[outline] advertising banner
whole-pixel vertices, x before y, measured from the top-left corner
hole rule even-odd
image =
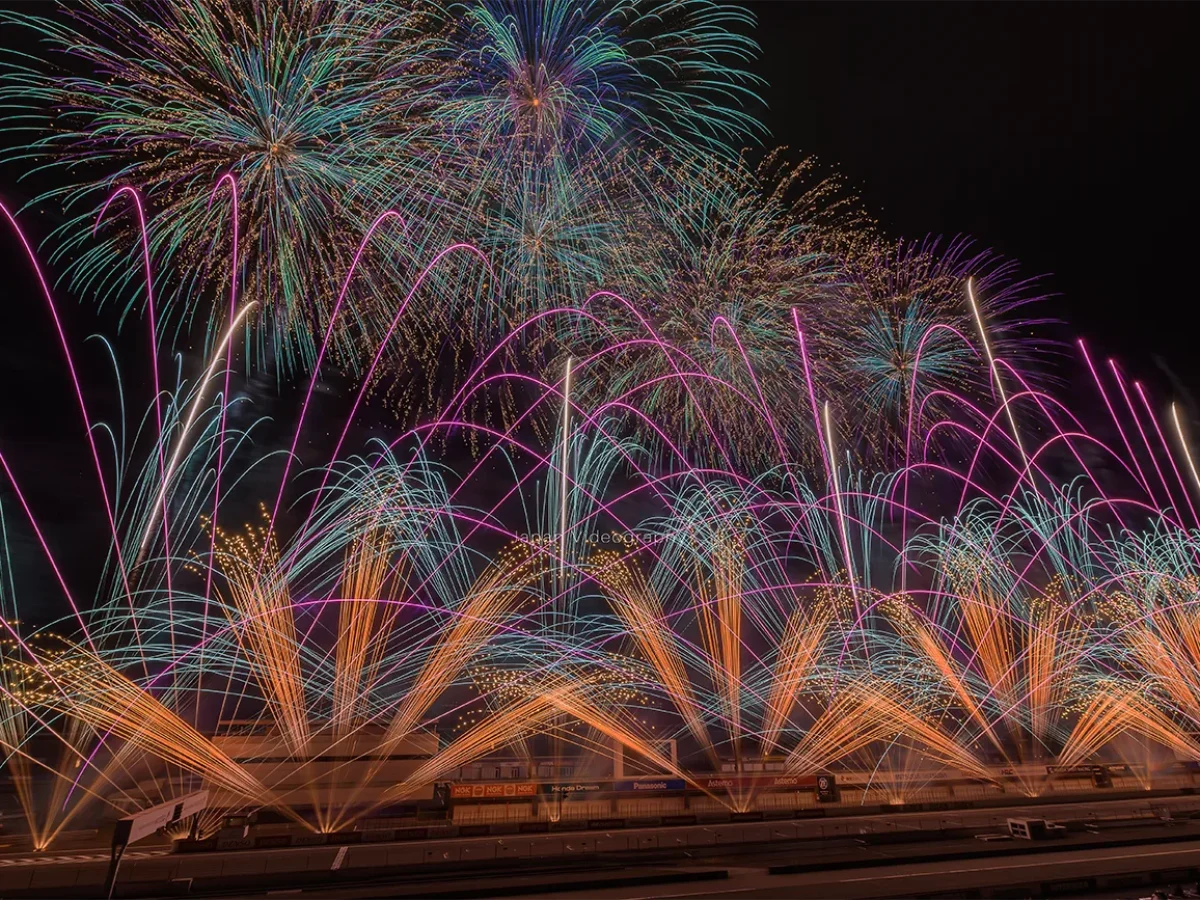
[[[449,788],[450,799],[499,800],[547,795],[557,796],[608,793],[678,792],[698,789],[712,793],[725,792],[811,790],[817,785],[817,777],[809,775],[714,775],[697,777],[690,782],[682,778],[668,776],[608,781],[581,781],[550,783],[528,783],[498,782],[453,784]]]
[[[812,776],[790,775],[721,775],[704,777],[696,779],[696,786],[708,791],[733,790],[809,790],[815,786],[817,780]]]
[[[532,797],[538,793],[538,785],[533,783],[504,783],[455,784],[451,786],[450,795],[451,799],[502,799]]]
[[[665,779],[629,780],[613,782],[611,789],[615,792],[675,791],[687,790],[687,783],[684,779],[664,778]]]
[[[818,801],[823,803],[832,802],[837,802],[838,796],[836,778],[834,775],[821,775],[816,778],[817,797]]]

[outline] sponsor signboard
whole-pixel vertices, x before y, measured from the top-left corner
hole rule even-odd
[[[611,783],[599,782],[574,782],[570,783],[559,783],[541,784],[541,793],[560,795],[582,793],[592,793],[605,791],[611,789]]]
[[[817,798],[820,803],[837,802],[838,796],[836,777],[833,775],[818,775],[816,779]]]
[[[1070,774],[1077,775],[1090,775],[1096,787],[1112,787],[1111,779],[1113,775],[1127,776],[1137,774],[1132,766],[1126,763],[1116,763],[1112,764],[1085,764],[1073,766],[1046,766],[1047,774],[1054,775]]]
[[[1127,763],[1111,763],[1109,764],[1081,764],[1068,766],[1062,765],[1046,765],[1045,770],[1048,775],[1068,775],[1093,776],[1106,774],[1113,775],[1136,775],[1136,767]]]
[[[1099,772],[1106,771],[1106,767],[1094,764],[1083,764],[1074,766],[1052,765],[1046,765],[1046,771],[1048,775],[1086,775],[1093,776]]]
[[[843,785],[868,785],[879,781],[880,779],[876,773],[868,772],[839,772],[837,776],[839,783]]]
[[[708,791],[741,789],[776,790],[809,790],[816,784],[816,779],[812,776],[788,775],[762,775],[748,776],[724,775],[699,778],[696,782],[697,786]]]
[[[534,797],[538,792],[538,785],[534,783],[518,783],[505,782],[497,783],[456,784],[451,786],[450,795],[451,799],[504,799],[526,797]]]
[[[1166,764],[1156,770],[1159,772],[1180,772],[1195,773],[1200,772],[1200,762],[1187,760],[1177,760]],[[1132,774],[1132,767],[1126,765],[1125,768],[1129,770],[1129,774]],[[1109,768],[1114,770],[1118,767],[1113,766]]]
[[[690,781],[681,778],[668,776],[608,781],[587,781],[548,783],[522,783],[506,782],[462,783],[449,785],[449,797],[456,800],[500,800],[516,798],[530,798],[539,794],[558,796],[594,793],[632,793],[682,791],[698,789],[710,792],[757,790],[762,791],[811,790],[817,785],[817,777],[806,775],[723,775],[703,776]]]
[[[675,791],[686,790],[687,782],[683,779],[665,778],[664,779],[630,780],[613,782],[611,789],[615,792]]]
[[[589,829],[618,829],[625,828],[627,824],[626,819],[610,818],[608,819],[591,819],[586,822]]]

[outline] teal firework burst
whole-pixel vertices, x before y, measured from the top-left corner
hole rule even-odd
[[[131,217],[110,216],[100,227],[101,242],[91,240],[100,207],[116,187],[133,186],[146,197],[153,265],[171,275],[161,288],[170,326],[185,330],[197,321],[214,335],[228,319],[228,260],[238,260],[246,296],[261,303],[253,339],[260,354],[276,350],[280,365],[310,363],[358,240],[374,216],[389,206],[406,207],[417,183],[429,181],[430,154],[422,150],[423,125],[438,77],[436,40],[418,11],[396,8],[386,18],[356,3],[238,3],[227,0],[132,5],[89,0],[66,9],[9,12],[4,20],[23,27],[41,43],[39,58],[9,53],[5,59],[2,95],[10,125],[27,130],[31,142],[13,154],[47,167],[56,184],[37,200],[66,207],[70,218],[55,234],[57,253],[79,294],[125,303],[126,313],[142,304],[140,261],[127,251],[136,245],[137,226]],[[212,196],[219,177],[230,174],[238,185],[241,221],[231,226],[228,198]]]

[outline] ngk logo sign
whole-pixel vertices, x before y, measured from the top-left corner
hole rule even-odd
[[[454,799],[501,799],[517,797],[528,797],[537,795],[537,785],[529,783],[480,783],[478,784],[456,784],[451,787],[450,797]]]

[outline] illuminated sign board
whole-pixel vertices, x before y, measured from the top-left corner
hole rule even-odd
[[[672,776],[650,777],[612,781],[584,781],[549,783],[521,783],[507,782],[459,783],[448,786],[450,799],[498,800],[546,795],[558,796],[597,793],[637,793],[697,790],[709,792],[764,790],[770,791],[813,790],[818,784],[818,777],[809,775],[717,775],[700,777],[690,780]]]
[[[531,783],[518,783],[504,782],[496,783],[457,784],[451,786],[450,795],[451,799],[503,799],[535,796],[538,792],[538,785]]]
[[[635,780],[616,781],[612,783],[611,790],[615,792],[673,791],[687,790],[687,782],[683,779],[665,778],[663,779]]]

